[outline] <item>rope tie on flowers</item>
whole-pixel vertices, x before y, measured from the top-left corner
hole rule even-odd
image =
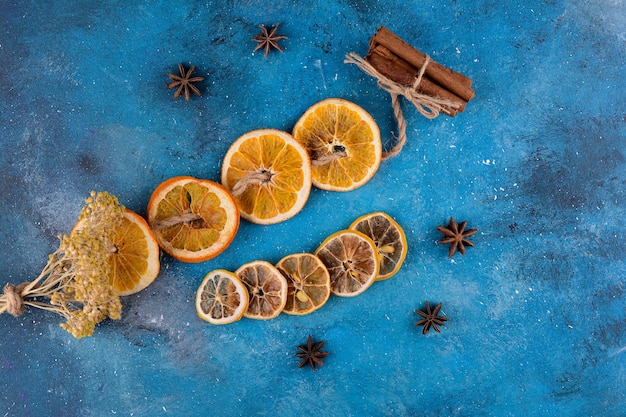
[[[6,311],[15,317],[18,317],[23,314],[25,309],[24,305],[24,301],[22,292],[29,284],[27,281],[16,286],[12,284],[6,284],[4,288],[4,292],[6,305]]]
[[[398,135],[396,139],[396,144],[387,152],[383,152],[383,159],[389,159],[399,154],[406,141],[406,123],[401,109],[399,97],[403,96],[425,117],[429,119],[433,119],[439,116],[440,112],[446,107],[455,109],[461,107],[460,103],[419,93],[417,89],[423,78],[426,69],[431,60],[430,56],[426,55],[425,60],[415,80],[411,86],[404,85],[396,82],[390,79],[376,70],[373,66],[364,59],[354,53],[349,53],[343,63],[354,64],[365,73],[377,79],[377,83],[380,88],[388,92],[391,96],[393,112],[397,122],[398,130]]]

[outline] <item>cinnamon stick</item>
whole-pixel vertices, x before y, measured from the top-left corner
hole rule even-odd
[[[454,71],[431,60],[428,64],[425,70],[425,75],[432,81],[462,99],[466,102],[471,100],[475,94],[471,86],[472,80],[462,74]],[[381,45],[389,50],[393,54],[400,58],[415,68],[419,70],[425,62],[426,55],[413,47],[382,25],[370,40],[370,50],[374,49],[379,45]]]
[[[377,45],[375,48],[371,49],[365,59],[382,74],[391,79],[401,84],[412,85],[420,71],[394,54],[388,49],[381,45]],[[466,101],[449,91],[434,83],[427,77],[422,77],[421,81],[417,87],[417,92],[427,95],[448,100],[454,102],[459,103],[460,106],[456,108],[445,107],[441,110],[449,116],[455,116],[459,111],[463,112],[466,106]]]

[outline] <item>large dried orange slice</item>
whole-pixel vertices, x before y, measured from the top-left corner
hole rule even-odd
[[[383,212],[375,212],[359,217],[349,228],[359,231],[371,238],[374,242],[376,246],[380,263],[380,268],[377,280],[383,280],[392,277],[400,268],[407,254],[407,243],[405,233],[398,223],[387,214]]]
[[[306,315],[318,309],[325,304],[330,295],[330,276],[326,267],[318,257],[309,253],[300,253],[286,256],[277,263],[276,267],[287,279],[288,287],[286,304],[283,310],[286,314],[301,315]]]
[[[159,247],[155,236],[142,216],[128,209],[125,209],[124,216],[116,227],[111,241],[112,246],[108,259],[110,263],[112,273],[110,277],[111,283],[120,296],[132,295],[142,290],[151,284],[157,277],[160,270]],[[81,228],[82,219],[74,227],[72,232]]]
[[[288,286],[286,279],[274,266],[267,262],[258,260],[244,264],[235,272],[245,285],[249,295],[249,302],[245,317],[255,319],[265,320],[277,317],[282,311],[286,303]]]
[[[361,107],[351,102],[342,99],[332,98],[317,103],[310,107],[300,118],[293,129],[293,135],[298,142],[302,143],[310,155],[312,166],[312,179],[313,185],[324,190],[339,191],[348,191],[360,187],[370,180],[377,170],[380,164],[382,155],[382,146],[379,129],[373,118]]]
[[[337,296],[351,297],[361,294],[373,283],[378,275],[379,267],[378,252],[372,239],[360,232],[353,230],[342,230],[331,235],[322,243],[315,253],[329,270],[331,292]]]
[[[248,306],[248,294],[246,288],[237,275],[229,271],[218,269],[208,273],[203,280],[197,291],[196,298],[196,310],[200,318],[213,324],[226,324],[234,322],[240,319],[244,314]]]
[[[231,146],[224,157],[221,178],[222,183],[234,196],[243,218],[256,224],[272,224],[284,221],[296,215],[303,207],[308,199],[311,187],[311,174],[310,161],[306,151],[289,133],[273,129],[262,129],[249,132],[238,138]]]
[[[185,176],[179,176],[162,182],[153,192],[148,205],[148,221],[157,238],[160,247],[174,258],[186,262],[201,262],[217,256],[228,247],[234,238],[238,229],[240,220],[238,208],[231,194],[219,184],[212,181]]]

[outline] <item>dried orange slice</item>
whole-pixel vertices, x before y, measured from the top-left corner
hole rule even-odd
[[[227,190],[219,184],[212,181],[185,176],[178,176],[162,182],[153,192],[148,205],[148,221],[157,238],[160,247],[174,258],[186,262],[201,262],[217,256],[227,248],[234,238],[239,226],[239,211],[233,198]]]
[[[296,215],[303,207],[308,199],[311,187],[311,171],[309,158],[306,151],[289,133],[273,129],[262,129],[249,132],[238,138],[231,146],[224,157],[221,178],[222,183],[234,196],[243,218],[256,224],[272,224],[284,221]]]
[[[288,287],[286,279],[274,266],[267,262],[258,260],[244,264],[235,272],[244,284],[248,290],[249,298],[248,309],[244,315],[248,318],[265,320],[277,317],[281,312],[286,304]]]
[[[343,99],[331,98],[317,103],[310,107],[300,118],[293,129],[293,135],[298,142],[302,143],[307,150],[311,159],[312,167],[312,179],[313,185],[324,190],[339,191],[348,191],[360,187],[370,180],[377,170],[380,164],[382,155],[382,146],[379,129],[373,118],[363,109],[357,105]]]
[[[128,209],[125,209],[124,216],[116,228],[111,242],[113,246],[108,257],[111,266],[112,274],[110,278],[112,284],[120,296],[132,295],[142,290],[151,284],[157,277],[160,270],[159,247],[155,236],[142,216]],[[81,228],[82,219],[74,227],[72,232]]]
[[[359,231],[371,238],[375,243],[378,253],[380,268],[377,280],[383,280],[392,277],[400,268],[407,254],[407,243],[405,234],[402,228],[387,214],[383,212],[375,212],[359,217],[349,228]]]
[[[226,324],[234,322],[240,319],[244,314],[248,306],[248,296],[247,289],[235,273],[221,269],[217,269],[208,273],[203,280],[197,291],[196,298],[196,307],[197,313],[200,318],[213,324]]]
[[[300,253],[286,256],[277,263],[276,267],[287,279],[288,287],[286,304],[283,310],[286,314],[301,315],[306,315],[318,309],[325,304],[330,295],[330,276],[326,267],[317,256],[309,253]]]
[[[373,283],[378,275],[379,267],[378,252],[372,239],[360,232],[353,230],[342,230],[331,235],[322,243],[315,253],[329,270],[331,292],[337,296],[351,297],[361,294]]]

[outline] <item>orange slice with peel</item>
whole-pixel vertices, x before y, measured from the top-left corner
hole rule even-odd
[[[330,235],[320,246],[315,253],[327,268],[330,275],[330,289],[333,294],[345,297],[353,297],[362,293],[376,280],[379,270],[379,262],[377,249],[372,239],[360,232],[353,230],[343,230]]]
[[[233,240],[238,230],[240,217],[237,206],[231,194],[221,185],[212,181],[185,176],[179,176],[167,180],[158,185],[149,200],[147,212],[148,222],[155,234],[160,247],[175,259],[186,262],[200,262],[213,258],[225,250]]]
[[[405,234],[400,225],[387,214],[383,212],[374,212],[359,217],[349,228],[361,232],[371,238],[375,243],[377,250],[380,264],[380,268],[377,280],[383,280],[392,277],[400,268],[407,254],[407,242]]]
[[[210,272],[206,275],[198,289],[196,295],[196,309],[199,317],[208,322],[214,324],[228,324],[239,320],[244,314],[247,309],[249,300],[247,289],[236,274],[222,269],[218,269]]]
[[[309,158],[306,151],[289,133],[274,129],[262,129],[249,132],[241,136],[231,146],[223,159],[221,182],[234,196],[243,218],[256,224],[272,224],[284,221],[296,215],[303,207],[308,199],[311,187],[311,171]]]
[[[249,301],[247,310],[244,314],[246,318],[265,320],[277,317],[282,311],[286,303],[288,286],[286,278],[272,265],[265,261],[256,260],[243,265],[234,272],[245,285],[249,295]]]
[[[306,315],[318,309],[325,304],[330,295],[330,276],[326,267],[318,257],[309,253],[298,253],[289,255],[280,260],[275,267],[286,277],[288,285],[286,305],[282,311],[288,314],[299,315]]]
[[[108,257],[112,272],[110,279],[113,286],[121,297],[134,294],[146,288],[157,278],[160,270],[159,247],[155,236],[143,217],[131,210],[126,208],[121,222],[116,228],[111,242],[113,246]],[[79,230],[84,220],[77,222],[72,231]]]
[[[372,117],[361,107],[346,100],[335,98],[331,98],[319,102],[310,107],[297,122],[293,130],[293,137],[306,148],[311,159],[312,167],[312,179],[313,185],[324,190],[339,191],[347,191],[355,189],[363,185],[370,180],[377,170],[380,164],[382,156],[382,145],[378,126]]]

